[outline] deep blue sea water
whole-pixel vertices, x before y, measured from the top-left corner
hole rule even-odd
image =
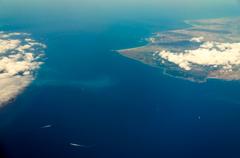
[[[38,73],[35,81],[14,101],[0,111],[0,156],[8,158],[177,158],[211,158],[215,157],[234,158],[240,157],[240,92],[240,81],[229,82],[213,80],[200,84],[178,79],[163,75],[160,69],[153,68],[119,55],[112,50],[139,46],[146,42],[142,39],[149,36],[155,31],[184,27],[184,24],[175,19],[167,20],[161,19],[145,21],[136,21],[126,20],[112,21],[101,28],[78,29],[73,25],[48,25],[41,23],[35,23],[33,19],[21,20],[23,19],[1,19],[1,30],[31,32],[34,38],[46,44],[47,46],[45,63]],[[69,146],[73,143],[84,145],[86,147],[79,147]],[[52,125],[52,128],[40,128],[46,125]]]

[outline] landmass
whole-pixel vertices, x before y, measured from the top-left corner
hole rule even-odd
[[[19,94],[34,80],[36,71],[37,71],[42,63],[42,56],[44,52],[45,45],[36,41],[32,39],[30,35],[26,33],[12,32],[0,32],[0,107],[7,104],[10,101],[14,100],[18,94]]]
[[[240,17],[236,17],[232,18],[205,19],[199,20],[186,20],[185,22],[188,26],[187,28],[154,33],[151,37],[147,38],[147,44],[144,46],[134,48],[119,50],[117,52],[124,56],[141,62],[145,64],[163,69],[164,74],[197,82],[204,82],[208,79],[218,79],[231,81],[234,80],[240,80]]]

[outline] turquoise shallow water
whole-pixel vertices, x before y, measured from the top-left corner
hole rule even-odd
[[[163,30],[185,27],[180,18],[170,18],[159,13],[159,16],[143,16],[131,14],[130,18],[119,16],[115,18],[104,18],[104,22],[97,18],[94,26],[87,20],[79,20],[68,18],[56,19],[54,14],[44,18],[39,15],[24,18],[23,14],[6,17],[1,19],[1,30],[31,32],[33,37],[47,45],[45,63],[37,74],[37,78],[25,92],[0,112],[0,152],[2,157],[17,158],[22,157],[26,158],[55,157],[90,157],[104,158],[141,157],[161,157],[165,158],[176,157],[190,158],[195,157],[239,157],[240,135],[239,137],[240,103],[239,95],[240,81],[231,82],[211,80],[207,83],[199,84],[164,76],[160,69],[156,69],[121,56],[111,50],[138,46],[146,43],[142,39],[149,36],[152,32]],[[236,15],[235,10],[231,14],[226,11],[218,15]],[[82,145],[84,147],[74,147],[69,144],[74,143]],[[52,128],[40,128],[47,125],[52,125]],[[195,17],[205,17],[199,15]]]

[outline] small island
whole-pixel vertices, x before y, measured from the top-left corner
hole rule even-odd
[[[156,32],[153,36],[146,39],[148,43],[145,46],[127,49],[119,50],[117,52],[124,56],[141,62],[145,64],[163,69],[164,74],[197,82],[204,82],[208,79],[235,80],[240,80],[240,17],[235,17],[233,18],[205,19],[199,20],[186,20],[185,22],[188,26],[187,28],[162,32]]]

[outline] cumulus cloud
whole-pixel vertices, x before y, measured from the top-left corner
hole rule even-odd
[[[199,48],[192,50],[186,50],[182,52],[173,52],[175,53],[166,50],[159,52],[159,56],[163,59],[170,62],[175,64],[186,71],[191,71],[194,65],[202,66],[206,66],[212,68],[218,68],[225,71],[229,71],[229,72],[233,71],[233,68],[239,65],[240,65],[240,43],[230,43],[208,42],[203,42],[205,43],[201,44]],[[198,42],[197,40],[194,41]]]
[[[29,34],[23,33],[10,33],[0,32],[0,106],[4,105],[9,101],[13,99],[27,87],[31,82],[34,78],[34,74],[39,68],[42,63],[41,58],[43,51],[46,46],[31,39]]]
[[[190,39],[191,42],[195,42],[199,43],[203,41],[204,39],[204,37],[197,37]]]

